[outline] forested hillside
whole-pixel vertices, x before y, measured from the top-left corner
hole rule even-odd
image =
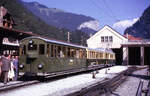
[[[140,37],[144,39],[150,39],[150,5],[143,13],[139,20],[134,24],[132,24],[134,25],[126,29],[124,34],[126,34],[127,33],[132,35],[136,37]]]
[[[7,8],[10,13],[13,17],[16,24],[15,29],[16,29],[28,32],[33,32],[33,33],[48,37],[66,41],[67,40],[67,36],[68,30],[66,29],[57,28],[53,26],[51,26],[47,24],[34,15],[23,6],[20,0],[0,0],[0,5],[4,4],[4,7]],[[83,39],[81,40],[81,37],[84,37],[82,36],[87,37],[89,36],[83,32],[79,31],[75,32],[72,33],[79,34],[77,33],[83,34],[85,35],[81,36],[77,35],[77,38],[79,37],[80,37],[77,41],[76,38],[76,37],[73,36],[73,34],[71,34],[71,42],[81,44],[81,42],[80,41],[84,40],[83,42],[85,43],[86,42],[85,39]]]

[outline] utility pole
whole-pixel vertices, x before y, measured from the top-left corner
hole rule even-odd
[[[70,32],[68,30],[67,37],[67,42],[71,43],[70,42]]]
[[[84,45],[84,38],[81,34],[81,45]]]
[[[0,26],[3,26],[3,11],[2,13],[3,6],[0,6]]]

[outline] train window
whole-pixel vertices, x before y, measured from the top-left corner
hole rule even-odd
[[[69,58],[71,54],[70,53],[70,48],[68,48],[67,53],[67,54]]]
[[[96,60],[98,57],[98,52],[96,52]]]
[[[75,57],[75,52],[74,51],[76,50],[72,49],[70,51],[71,57]]]
[[[28,44],[28,50],[37,50],[37,45],[35,44]]]
[[[103,56],[103,53],[100,53],[100,57],[102,60]]]
[[[87,55],[85,49],[83,52],[83,58],[86,58]]]
[[[80,53],[79,58],[83,58],[83,50],[80,50],[79,53],[79,55]]]
[[[62,49],[64,54],[63,54],[65,58],[66,56],[66,47],[62,47],[64,48]]]
[[[22,53],[22,48],[20,46],[19,50],[19,54],[21,57]]]
[[[89,54],[88,52],[89,55],[90,60],[91,58],[91,51],[89,51]]]
[[[113,54],[112,55],[111,53],[110,58],[113,59]]]
[[[108,53],[106,53],[106,59],[108,59]]]
[[[54,46],[52,44],[51,46],[51,57],[54,57],[54,52],[53,49],[54,51]]]
[[[44,44],[40,44],[39,47],[39,54],[41,55],[45,54],[45,45]]]
[[[50,47],[48,43],[47,45],[47,53],[46,51],[48,57],[49,55],[50,57]]]
[[[76,58],[79,58],[79,50],[76,50]]]
[[[63,58],[64,56],[64,52],[62,50],[61,46],[58,46],[58,55],[57,53],[58,57]]]
[[[54,57],[58,56],[57,55],[57,46],[54,46]]]
[[[23,46],[22,54],[26,54],[26,45]]]

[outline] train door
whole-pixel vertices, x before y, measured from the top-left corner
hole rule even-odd
[[[36,64],[38,56],[38,45],[34,43],[36,42],[34,42],[31,40],[30,39],[28,46],[27,58],[26,63],[27,65],[26,72],[32,73],[36,73],[37,72],[37,68]],[[31,43],[31,41],[32,41],[32,42]]]
[[[27,66],[26,70],[27,72],[34,73],[35,71],[34,64],[33,63],[35,59],[36,58],[27,58]]]

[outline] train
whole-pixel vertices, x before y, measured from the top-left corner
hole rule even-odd
[[[79,72],[91,70],[95,70],[105,66],[110,66],[115,65],[115,53],[112,51],[108,49],[98,48],[90,48],[83,46],[65,42],[52,39],[49,39],[41,37],[35,36],[31,36],[33,37],[27,37],[20,41],[19,54],[19,75],[25,75],[38,76],[42,76],[46,77],[47,76],[52,76],[50,77],[61,75]]]

